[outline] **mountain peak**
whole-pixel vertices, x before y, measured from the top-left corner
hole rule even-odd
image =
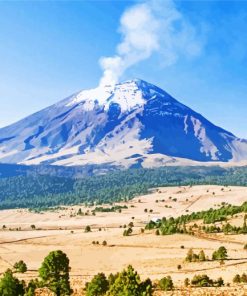
[[[96,106],[103,107],[107,112],[112,104],[117,104],[121,110],[122,113],[131,111],[132,110],[145,105],[147,101],[156,97],[161,97],[165,101],[177,101],[171,97],[168,93],[154,85],[143,80],[136,78],[122,82],[112,85],[99,86],[93,89],[83,90],[70,97],[66,104],[67,107],[74,106],[79,104],[82,105],[84,110],[88,111],[92,111]]]
[[[87,90],[83,90],[78,93],[70,99],[66,106],[73,106],[76,104],[82,104],[84,109],[88,111],[95,109],[95,105],[103,106],[106,111],[109,110],[110,105],[114,103],[119,105],[122,112],[129,111],[136,107],[139,107],[145,104],[145,100],[143,97],[143,93],[142,88],[143,86],[147,87],[147,83],[142,80],[138,79],[134,79],[112,85],[99,86],[96,88]]]
[[[58,165],[76,165],[99,164],[126,167],[137,165],[146,167],[158,166],[170,163],[177,163],[178,159],[203,162],[212,161],[238,161],[247,159],[247,142],[237,138],[232,134],[214,125],[201,115],[177,101],[162,89],[141,79],[132,79],[113,85],[100,86],[94,89],[83,90],[73,95],[10,126],[0,129],[0,162],[11,163],[38,164],[42,163]]]

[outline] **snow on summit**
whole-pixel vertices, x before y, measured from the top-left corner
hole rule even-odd
[[[41,164],[64,165],[69,166],[90,164],[97,165],[123,167],[149,167],[176,164],[209,163],[243,161],[247,161],[247,141],[236,137],[231,133],[215,125],[199,114],[175,99],[159,87],[139,79],[135,79],[113,85],[100,86],[94,89],[81,91],[14,124],[0,129],[0,162],[5,163]]]
[[[122,112],[130,111],[132,109],[138,106],[141,106],[145,104],[145,100],[143,99],[142,92],[138,86],[138,80],[133,80],[114,85],[109,85],[103,86],[101,85],[94,89],[84,90],[78,93],[66,106],[72,106],[79,103],[83,103],[83,108],[88,111],[93,109],[96,103],[101,106],[104,106],[105,110],[109,109],[110,104],[117,103],[121,108]]]

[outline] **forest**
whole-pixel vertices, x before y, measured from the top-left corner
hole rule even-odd
[[[136,196],[142,194],[146,194],[153,188],[161,186],[202,185],[210,184],[214,185],[231,186],[247,186],[247,167],[240,167],[224,168],[216,166],[212,167],[194,167],[164,167],[152,169],[132,169],[115,171],[100,175],[86,176],[80,178],[76,177],[65,178],[52,175],[39,174],[37,168],[35,174],[20,175],[0,178],[0,209],[19,208],[29,208],[33,209],[43,207],[51,207],[61,205],[69,205],[85,203],[94,203],[98,205],[131,199]]]

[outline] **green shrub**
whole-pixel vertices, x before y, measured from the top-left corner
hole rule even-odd
[[[212,280],[205,274],[203,275],[195,275],[191,281],[191,283],[193,286],[200,287],[208,287],[213,286],[213,280]]]
[[[228,258],[226,257],[228,257],[226,248],[223,246],[222,245],[219,249],[213,252],[212,257],[213,260],[224,260]]]
[[[27,267],[26,263],[22,260],[21,260],[17,262],[16,262],[13,267],[14,267],[14,268],[16,272],[25,273],[27,271]]]
[[[165,291],[169,291],[173,289],[174,287],[173,282],[170,276],[168,276],[163,278],[159,281],[158,285],[161,290]]]

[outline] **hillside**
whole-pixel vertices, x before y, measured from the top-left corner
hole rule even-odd
[[[247,160],[247,141],[239,138],[227,131],[213,124],[204,117],[178,101],[158,87],[142,80],[137,79],[114,85],[109,85],[94,89],[81,91],[47,108],[29,116],[18,122],[7,127],[0,129],[0,162],[4,163],[35,164],[49,164],[61,166],[69,166],[102,165],[106,167],[124,168],[139,167],[157,167],[167,165],[193,165],[211,162],[238,162]]]
[[[98,176],[87,177],[79,179],[75,178],[67,178],[45,175],[27,175],[4,178],[0,178],[0,209],[11,208],[33,208],[63,205],[70,205],[82,203],[90,203],[95,202],[99,204],[130,199],[137,195],[148,193],[151,188],[162,186],[172,186],[202,184],[231,185],[246,186],[247,182],[247,167],[237,168],[203,167],[166,167],[168,168],[145,169],[131,169],[123,171],[118,171]]]

